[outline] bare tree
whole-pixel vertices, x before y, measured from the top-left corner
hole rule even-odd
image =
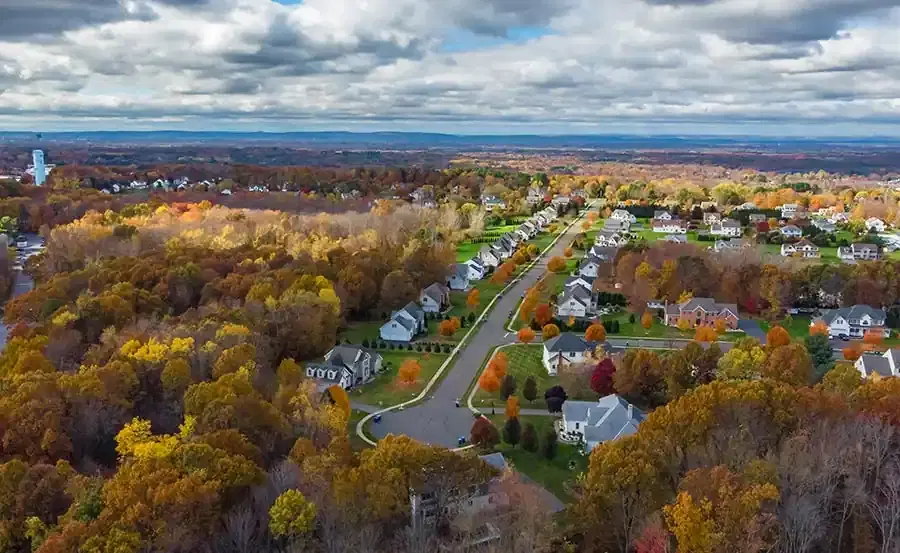
[[[881,535],[881,553],[900,553],[900,455],[895,451],[884,465],[874,483],[874,488],[868,502],[869,512]]]

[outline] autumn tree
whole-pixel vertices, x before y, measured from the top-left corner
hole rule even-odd
[[[549,271],[556,273],[560,273],[566,270],[567,264],[564,258],[560,257],[553,257],[548,263],[547,267]]]
[[[607,336],[605,328],[603,324],[597,323],[592,323],[587,329],[585,333],[585,340],[592,342],[601,342],[605,341]]]
[[[551,413],[558,413],[562,411],[562,405],[568,398],[568,397],[564,389],[560,386],[553,386],[546,391],[544,395],[548,410]]]
[[[701,342],[714,342],[718,340],[718,335],[715,330],[711,327],[706,325],[702,325],[697,327],[695,332],[694,341]]]
[[[548,340],[560,335],[560,330],[558,326],[554,324],[548,324],[542,327],[542,336],[544,340]]]
[[[795,386],[807,385],[812,378],[813,368],[808,352],[802,344],[793,343],[773,349],[761,369],[761,376],[771,378]]]
[[[513,396],[516,390],[516,381],[514,376],[510,374],[506,374],[506,375],[502,377],[499,391],[500,393],[500,397],[505,400]]]
[[[832,369],[825,373],[818,386],[827,391],[848,398],[863,384],[862,376],[859,371],[851,364],[842,362],[836,364]]]
[[[616,367],[611,358],[605,358],[598,363],[594,368],[591,376],[590,385],[591,389],[601,397],[615,393],[614,380],[615,379]]]
[[[488,449],[493,447],[499,443],[500,439],[499,432],[489,419],[483,416],[479,416],[475,420],[471,429],[471,435],[470,439],[472,444]]]
[[[509,417],[506,421],[503,428],[503,441],[514,447],[521,441],[522,435],[522,428],[520,423],[518,417]]]
[[[546,325],[551,321],[553,316],[552,309],[548,304],[544,303],[537,306],[534,311],[534,320],[542,327]]]
[[[415,384],[418,380],[421,373],[421,366],[417,360],[410,358],[403,361],[398,370],[398,379],[401,384],[408,385]]]
[[[877,348],[882,344],[884,340],[884,336],[882,332],[872,329],[868,329],[864,334],[863,339],[863,343],[870,349]]]
[[[277,537],[285,536],[294,537],[312,530],[316,519],[317,511],[315,504],[309,502],[300,491],[291,489],[286,491],[277,498],[269,511],[269,528],[273,535]]]
[[[524,344],[528,344],[532,342],[535,338],[535,332],[529,328],[526,327],[519,330],[517,334],[518,340]]]
[[[824,375],[834,367],[834,358],[832,348],[827,334],[817,333],[811,333],[805,340],[805,346],[813,366],[813,381],[820,381]]]
[[[567,258],[571,258],[573,255],[573,251],[572,247],[566,247],[564,251],[564,256]]]
[[[828,336],[830,331],[828,325],[822,320],[818,320],[810,326],[809,332],[810,336],[819,335]]]
[[[626,398],[648,405],[662,405],[665,401],[665,393],[662,364],[658,354],[654,351],[642,349],[629,349],[622,358],[621,362],[614,372],[613,381],[615,390]]]
[[[845,360],[852,362],[856,361],[862,354],[862,350],[859,344],[854,343],[842,349],[842,354]]]
[[[653,316],[649,311],[645,311],[641,318],[641,325],[645,330],[649,330],[653,326],[654,320]]]
[[[770,328],[770,329],[766,334],[766,346],[772,349],[787,345],[791,342],[791,338],[788,332],[782,327],[777,325]]]
[[[451,337],[459,330],[461,324],[458,317],[453,317],[450,319],[442,321],[439,325],[439,331],[442,336]]]
[[[530,323],[532,318],[534,315],[540,299],[540,290],[538,285],[527,290],[525,295],[519,308],[519,319],[524,323]]]
[[[484,391],[491,394],[499,390],[501,383],[500,379],[493,371],[485,370],[479,378],[479,387]]]
[[[720,318],[717,318],[714,323],[714,329],[718,335],[726,334],[727,330],[727,326],[724,319]]]
[[[506,401],[506,407],[505,411],[507,418],[518,418],[520,410],[518,397],[514,395],[509,395]]]
[[[473,288],[468,295],[466,304],[470,311],[475,311],[478,307],[480,303],[480,293],[477,288]]]

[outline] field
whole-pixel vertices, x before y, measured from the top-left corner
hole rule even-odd
[[[558,376],[550,376],[542,363],[543,346],[518,344],[499,349],[508,356],[509,362],[507,374],[514,376],[517,384],[517,393],[522,408],[537,409],[546,409],[543,395],[546,390],[560,383]],[[500,413],[505,407],[505,403],[498,393],[490,394],[478,387],[473,401],[473,406],[486,412],[493,407]],[[526,380],[529,376],[534,377],[538,394],[536,399],[532,402],[527,401],[521,394]],[[574,391],[566,390],[571,399],[595,400],[598,396],[591,390]],[[478,386],[477,378],[473,385]]]
[[[547,489],[561,501],[567,503],[575,499],[567,489],[567,484],[573,484],[579,474],[587,470],[589,457],[581,454],[579,446],[557,443],[557,453],[553,459],[546,459],[539,450],[533,453],[523,450],[520,443],[516,448],[502,442],[494,450],[502,453],[507,460],[516,470]],[[529,423],[534,424],[539,443],[543,443],[544,438],[551,429],[556,418],[549,416],[519,416],[522,427]],[[503,414],[489,417],[501,433],[506,419]]]
[[[350,394],[351,400],[366,404],[378,406],[390,406],[413,398],[418,395],[443,362],[447,359],[448,355],[431,353],[427,354],[416,352],[386,352],[382,351],[383,361],[383,371],[373,381],[354,390]],[[400,365],[408,358],[416,359],[420,363],[421,371],[419,378],[415,384],[409,385],[402,385],[397,382],[397,375]],[[392,364],[390,368],[386,368],[388,363]]]
[[[809,330],[811,318],[807,316],[793,316],[777,322],[773,323],[766,321],[760,321],[760,326],[765,333],[773,326],[781,326],[786,329],[791,337],[798,340],[804,340],[809,334]]]

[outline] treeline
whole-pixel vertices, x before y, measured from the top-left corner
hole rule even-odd
[[[879,307],[890,307],[900,302],[900,281],[896,277],[900,268],[900,261],[886,260],[848,264],[795,264],[788,261],[778,264],[764,263],[760,256],[746,251],[731,255],[718,255],[689,244],[668,244],[647,248],[636,246],[625,248],[620,252],[615,265],[616,277],[631,305],[638,310],[650,300],[661,299],[675,302],[686,293],[699,297],[711,297],[723,303],[734,303],[749,313],[780,316],[790,307],[836,307],[863,304]]]

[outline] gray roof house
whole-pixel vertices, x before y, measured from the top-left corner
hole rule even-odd
[[[625,232],[629,230],[631,226],[631,222],[626,220],[622,220],[609,218],[604,221],[604,225],[603,230],[607,231],[620,232]]]
[[[566,288],[560,297],[557,302],[557,315],[560,317],[577,317],[584,318],[592,311],[593,301],[593,295],[591,289],[583,287],[582,285],[577,284]]]
[[[419,301],[424,311],[434,313],[440,312],[444,306],[449,305],[450,299],[449,288],[441,283],[435,282],[421,291]]]
[[[605,351],[610,352],[611,348],[607,342],[591,342],[576,334],[566,332],[543,343],[543,363],[549,375],[555,375],[561,364],[572,364],[585,362],[598,347],[602,347]]]
[[[425,331],[425,311],[418,305],[414,302],[410,302],[403,308],[392,313],[391,319],[380,328],[380,333],[381,339],[388,341],[401,342],[410,342],[420,332]]]
[[[870,378],[874,375],[883,378],[900,376],[900,348],[891,348],[881,355],[867,354],[863,355],[856,361],[854,366],[859,370],[863,378]]]
[[[454,264],[451,268],[450,274],[448,277],[448,285],[451,290],[464,290],[468,288],[470,279],[470,267],[465,264]]]
[[[326,353],[322,362],[312,363],[307,364],[306,373],[308,377],[316,379],[322,388],[336,384],[346,389],[365,383],[381,370],[382,362],[382,356],[373,350],[357,346],[339,345]]]
[[[566,401],[563,405],[563,433],[570,439],[578,439],[584,443],[586,450],[590,451],[600,444],[636,433],[640,424],[646,419],[646,414],[619,396],[613,394],[604,397],[595,403],[582,401]]]
[[[890,330],[885,328],[886,314],[884,310],[866,305],[857,304],[851,307],[825,311],[821,317],[813,320],[811,325],[820,320],[824,322],[829,328],[829,336],[834,337],[862,338],[868,330],[880,332],[885,336],[890,335]]]

